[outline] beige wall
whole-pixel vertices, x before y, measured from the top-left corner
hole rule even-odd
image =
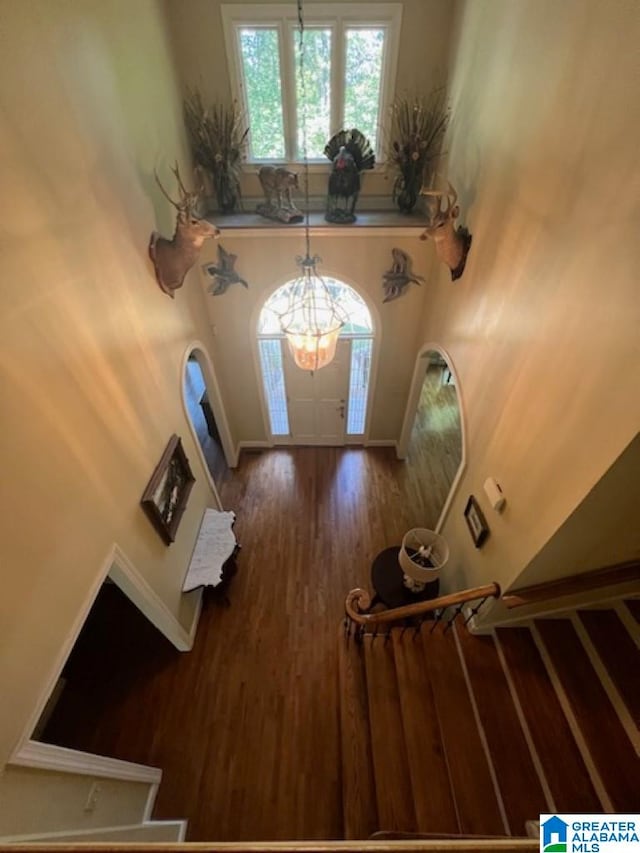
[[[547,544],[534,558],[513,585],[521,587],[562,576],[568,576],[632,560],[640,560],[640,525],[638,521],[638,508],[640,504],[640,436],[637,436],[600,480]]]
[[[637,287],[640,175],[637,144],[640,122],[638,107],[640,10],[636,2],[601,3],[596,0],[577,0],[559,4],[551,0],[473,0],[459,3],[451,82],[455,120],[448,143],[451,179],[460,192],[463,217],[473,234],[473,245],[464,277],[452,285],[444,268],[424,316],[424,340],[440,341],[451,354],[460,378],[468,435],[468,468],[443,531],[451,543],[449,586],[495,580],[507,585],[521,572],[634,437],[640,423],[640,301]],[[464,504],[474,492],[486,514],[492,534],[480,551],[474,549],[463,519]],[[508,503],[502,516],[490,510],[481,485],[492,475],[502,486]]]
[[[180,588],[203,508],[213,501],[198,462],[180,403],[181,359],[189,340],[209,341],[196,272],[172,301],[157,287],[147,257],[149,234],[156,225],[167,234],[173,229],[172,211],[153,180],[155,166],[165,178],[174,157],[187,164],[181,119],[162,4],[151,0],[109,2],[64,0],[2,1],[0,5],[0,150],[2,290],[0,369],[3,473],[0,482],[2,512],[0,626],[0,769],[8,759],[52,674],[58,654],[91,589],[113,542],[117,543],[171,611],[189,628],[194,614],[194,597],[182,597]],[[167,549],[139,507],[140,496],[172,432],[181,434],[197,480],[175,543]]]
[[[221,5],[242,5],[245,0],[167,0],[167,7],[177,66],[184,86],[199,88],[206,102],[230,99],[231,89],[220,9]],[[450,0],[402,0],[402,22],[397,71],[396,88],[399,93],[429,92],[435,83],[446,79],[454,5]],[[362,196],[374,195],[390,196],[392,184],[385,171],[366,174],[363,180]],[[248,167],[242,180],[243,194],[247,197],[262,197],[255,168]],[[310,186],[312,195],[325,196],[327,176],[324,172],[320,175],[312,175]],[[325,6],[339,5],[343,0],[329,0]],[[354,0],[359,4],[370,7],[370,0]],[[257,0],[262,5],[278,0]]]
[[[48,833],[83,829],[88,831],[98,827],[134,825],[142,822],[150,786],[136,782],[127,782],[81,775],[37,770],[30,768],[9,766],[0,778],[0,838],[22,834]],[[95,781],[100,787],[95,809],[89,813],[83,810]]]
[[[331,239],[314,236],[312,249],[324,259],[319,271],[344,279],[362,292],[380,312],[379,363],[369,434],[373,440],[395,440],[399,436],[415,356],[419,315],[429,290],[428,284],[418,288],[412,285],[408,297],[382,307],[382,273],[390,267],[393,246],[404,248],[415,258],[417,271],[427,276],[432,258],[428,248],[416,238],[350,232],[349,238]],[[211,322],[216,328],[214,357],[232,433],[237,441],[262,441],[267,439],[255,361],[255,325],[259,308],[272,289],[296,276],[294,257],[304,251],[301,235],[289,238],[241,238],[224,231],[224,217],[215,220],[223,231],[221,240],[226,248],[238,255],[237,268],[250,284],[250,289],[234,288],[222,297],[207,297]],[[231,93],[220,8],[222,0],[169,0],[167,7],[176,62],[184,87],[198,87],[206,101],[231,98]],[[448,0],[408,0],[402,3],[403,11],[397,79],[398,92],[429,91],[436,81],[445,80],[454,7]],[[391,196],[392,181],[384,170],[364,176],[361,207],[366,203],[366,196]],[[243,177],[243,192],[249,208],[261,192],[254,168],[248,166]],[[310,192],[319,205],[326,192],[328,167],[311,175]],[[212,261],[216,256],[216,247],[210,244],[204,254]]]
[[[222,5],[246,5],[243,0],[166,0],[167,9],[176,61],[184,84],[198,87],[206,100],[225,99],[230,97],[230,86],[220,9]],[[398,61],[397,90],[418,90],[432,85],[434,79],[445,79],[449,55],[453,5],[447,0],[401,0],[402,12],[401,46]],[[325,0],[324,6],[340,5],[344,0]],[[350,0],[358,4],[371,7],[371,0]],[[257,5],[268,5],[279,0],[257,0]],[[283,0],[295,7],[293,0]]]
[[[395,441],[399,436],[416,355],[421,309],[430,292],[429,283],[418,286],[412,283],[402,298],[383,305],[382,273],[392,264],[391,248],[395,246],[403,249],[414,258],[414,271],[428,279],[431,260],[425,244],[416,237],[396,237],[346,229],[337,237],[312,236],[311,250],[323,259],[317,270],[322,274],[339,278],[359,291],[371,307],[376,329],[377,370],[373,376],[373,393],[369,439]],[[232,431],[240,442],[266,441],[265,419],[261,405],[256,355],[256,332],[260,309],[271,292],[299,274],[294,257],[304,253],[304,239],[300,231],[294,236],[237,237],[230,231],[225,233],[223,220],[219,220],[223,229],[220,241],[227,250],[237,255],[236,269],[249,283],[249,289],[234,284],[223,296],[206,296],[211,325],[215,326],[214,360]],[[216,246],[211,244],[203,251],[203,258],[216,259]],[[202,281],[204,293],[210,280]]]

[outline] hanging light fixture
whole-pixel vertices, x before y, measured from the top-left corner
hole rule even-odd
[[[309,168],[307,150],[307,116],[306,89],[304,73],[304,23],[302,7],[302,0],[297,0],[299,31],[299,60],[300,90],[302,105],[303,155],[305,184],[305,256],[295,258],[301,272],[290,288],[288,306],[279,316],[281,329],[287,339],[290,351],[297,366],[304,370],[314,371],[328,365],[334,357],[340,332],[347,319],[343,311],[333,298],[326,283],[316,270],[316,264],[321,260],[317,255],[311,256],[310,247],[309,202]]]

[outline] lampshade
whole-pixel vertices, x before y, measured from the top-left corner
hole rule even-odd
[[[330,363],[334,356],[340,331],[345,322],[345,318],[339,306],[335,303],[325,282],[316,270],[317,257],[311,258],[307,255],[304,259],[297,259],[302,271],[301,275],[292,285],[287,309],[280,316],[281,328],[287,339],[292,356],[297,366],[306,370],[317,370]]]
[[[415,528],[408,531],[403,538],[399,554],[399,562],[404,574],[419,584],[424,585],[439,578],[440,571],[449,558],[449,548],[445,539],[440,535],[430,530],[422,528]]]

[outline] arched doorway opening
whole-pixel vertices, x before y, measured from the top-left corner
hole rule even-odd
[[[429,504],[434,507],[434,514],[437,519],[436,530],[441,529],[466,463],[466,452],[464,434],[464,421],[458,380],[452,361],[446,352],[437,345],[429,345],[422,348],[417,360],[397,454],[399,458],[406,459],[412,468],[420,472],[419,480],[429,491]]]
[[[293,282],[288,282],[276,290],[265,302],[258,318],[258,350],[263,392],[271,443],[279,444],[339,446],[345,444],[360,444],[364,442],[367,428],[374,335],[372,315],[364,300],[354,288],[336,278],[324,276],[324,280],[334,300],[338,302],[348,319],[341,332],[334,360],[319,371],[304,371],[295,366],[280,327],[279,316],[286,308]]]
[[[216,486],[221,484],[229,474],[229,469],[236,464],[228,426],[210,359],[200,344],[196,343],[188,348],[185,354],[182,372],[182,396],[183,406],[193,437],[200,452],[201,462],[210,479],[210,483],[219,504],[219,499]]]

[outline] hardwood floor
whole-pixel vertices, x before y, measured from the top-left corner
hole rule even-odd
[[[334,839],[343,838],[338,713],[338,667],[336,635],[348,589],[369,584],[369,564],[380,550],[400,542],[408,527],[433,525],[440,509],[434,492],[423,488],[424,471],[396,459],[393,449],[298,448],[243,455],[240,468],[228,474],[221,487],[224,506],[237,512],[236,533],[242,549],[238,559],[239,570],[230,587],[231,607],[219,607],[206,596],[194,649],[185,655],[168,648],[163,638],[138,644],[134,635],[125,635],[125,620],[118,618],[106,623],[118,626],[118,666],[107,667],[106,660],[114,659],[113,630],[105,632],[102,662],[89,656],[87,666],[93,669],[91,713],[74,712],[65,732],[59,715],[56,743],[164,768],[154,818],[189,818],[188,840],[231,840]]]

